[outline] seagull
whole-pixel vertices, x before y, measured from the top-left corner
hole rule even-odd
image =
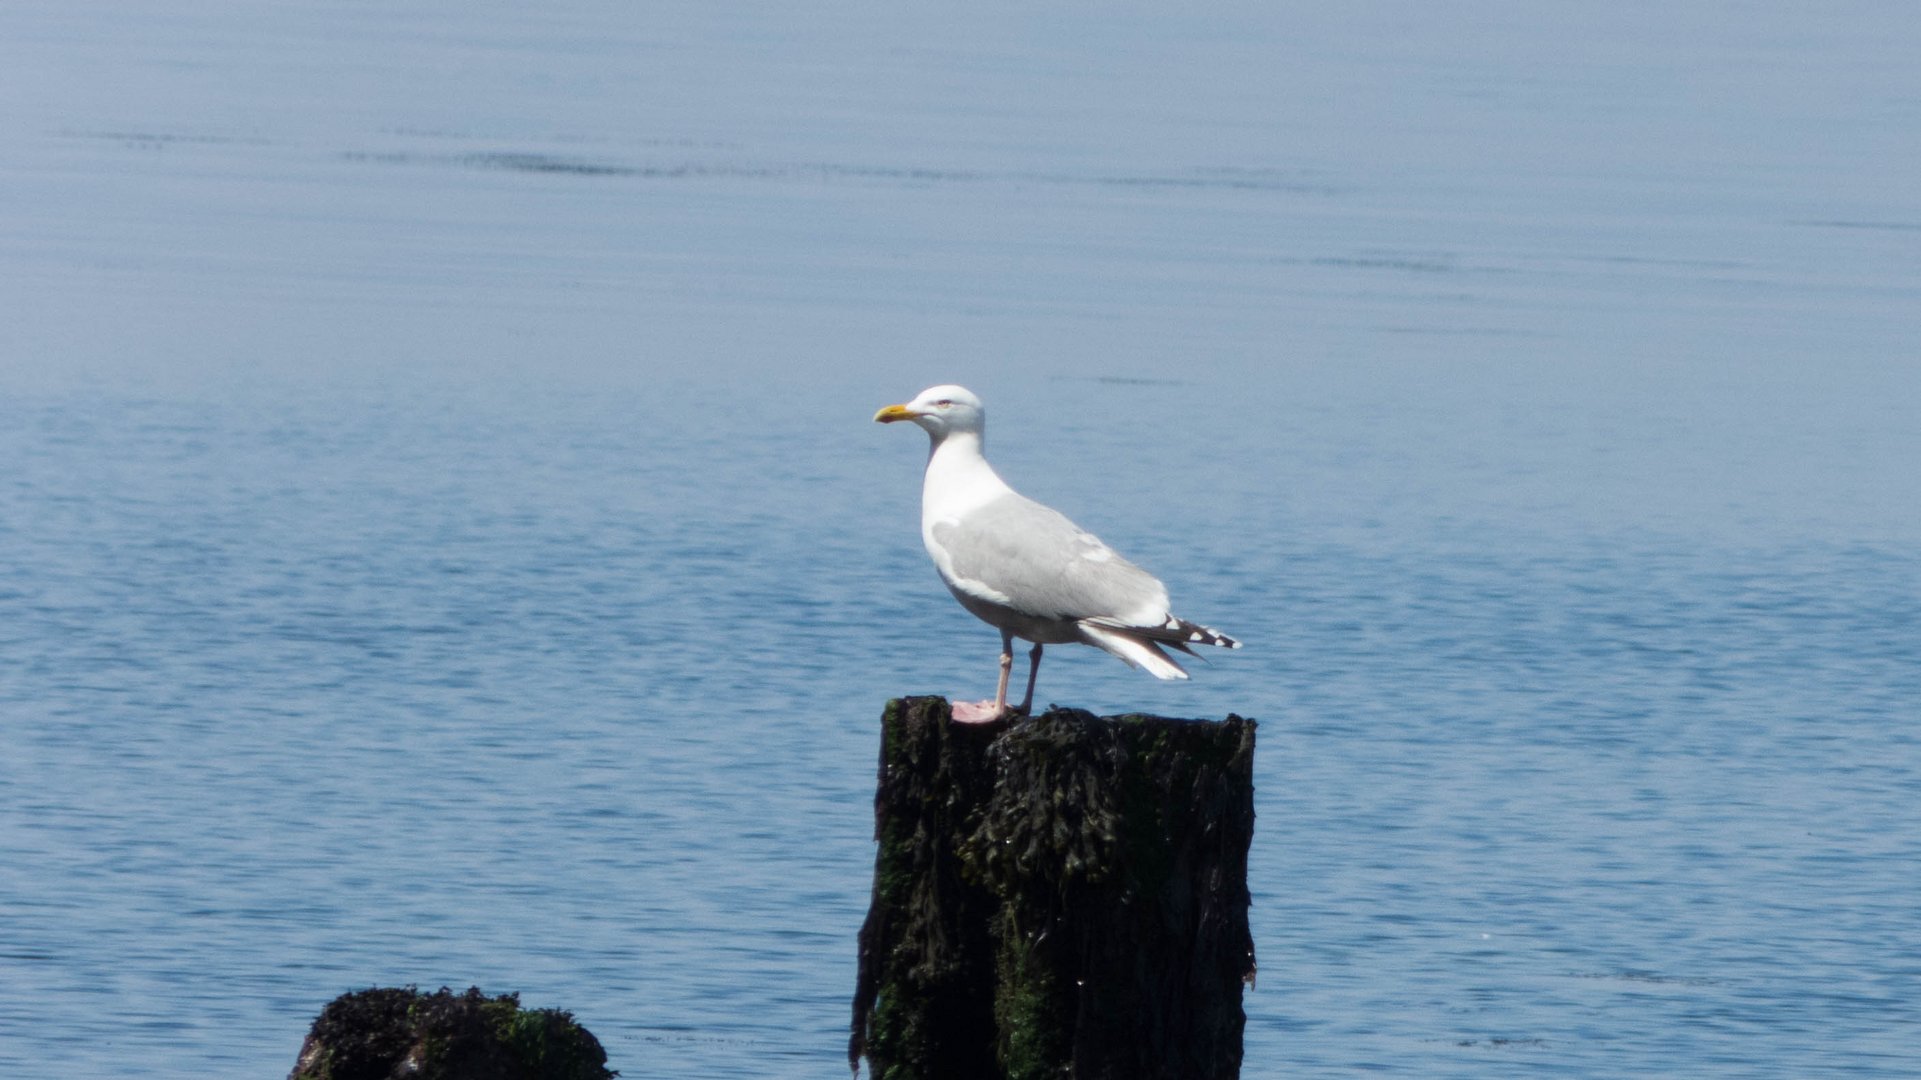
[[[955,704],[954,719],[983,723],[1030,710],[1044,644],[1077,643],[1095,646],[1163,680],[1188,678],[1187,672],[1162,649],[1163,645],[1194,656],[1192,644],[1239,648],[1241,643],[1216,630],[1171,615],[1166,586],[1057,511],[1020,495],[1004,482],[983,456],[985,413],[981,400],[966,388],[952,384],[930,387],[909,403],[885,406],[873,416],[876,422],[912,421],[931,436],[922,497],[922,539],[943,581],[963,607],[1001,632],[999,684],[993,702]],[[1019,706],[1008,709],[1007,694],[1015,637],[1033,643],[1026,692]]]

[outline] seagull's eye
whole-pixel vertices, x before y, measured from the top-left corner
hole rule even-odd
[[[948,408],[952,406],[953,402],[948,399],[942,399],[935,403],[938,408]]]

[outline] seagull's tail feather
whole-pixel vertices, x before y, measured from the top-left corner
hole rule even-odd
[[[1165,680],[1188,679],[1187,672],[1138,629],[1107,626],[1084,619],[1078,624],[1085,640],[1134,666],[1142,668],[1158,678]]]
[[[1163,645],[1167,645],[1192,655],[1196,655],[1189,646],[1205,645],[1236,649],[1243,645],[1240,641],[1212,628],[1179,618],[1170,614],[1159,626],[1124,625],[1105,620],[1095,620],[1105,625]]]

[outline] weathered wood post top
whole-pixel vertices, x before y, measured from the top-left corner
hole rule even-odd
[[[956,724],[942,697],[910,697],[889,702],[883,717],[876,813],[877,856],[870,913],[862,930],[849,1064],[866,1057],[876,1080],[1039,1080],[1222,1080],[1239,1076],[1244,1022],[1240,996],[1255,972],[1246,872],[1254,820],[1252,768],[1256,722],[1236,716],[1207,722],[1140,715],[1101,717],[1070,708],[983,724]]]

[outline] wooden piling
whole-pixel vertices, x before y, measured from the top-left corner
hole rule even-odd
[[[871,907],[859,940],[860,959],[849,1060],[857,1071],[864,1055],[876,1080],[1226,1080],[1239,1076],[1244,1022],[1240,993],[1255,971],[1245,870],[1253,826],[1254,721],[1231,715],[1220,723],[1138,715],[1101,717],[1070,708],[984,725],[954,724],[944,698],[917,697],[892,700],[883,715],[876,821],[877,854]]]
[[[565,1010],[521,1008],[518,993],[489,997],[474,987],[458,995],[444,987],[432,994],[409,988],[372,988],[341,995],[326,1006],[311,1027],[288,1080],[592,1080],[612,1080],[602,1045]]]

